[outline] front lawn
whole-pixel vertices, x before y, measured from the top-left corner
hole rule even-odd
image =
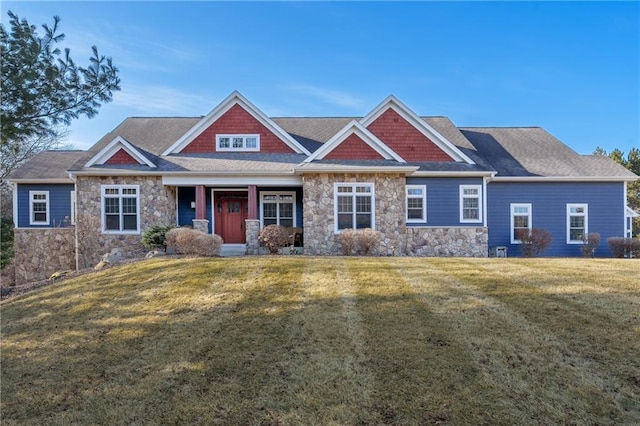
[[[308,257],[258,257],[203,259],[152,259],[72,279],[2,303],[1,327],[0,417],[3,424],[441,424],[640,424],[640,263],[623,259],[505,259]]]

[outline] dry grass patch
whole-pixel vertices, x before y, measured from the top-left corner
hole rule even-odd
[[[567,259],[431,259],[266,257],[200,259],[152,259],[69,280],[2,303],[1,408],[3,424],[475,424],[577,423],[640,424],[640,328],[637,262]]]

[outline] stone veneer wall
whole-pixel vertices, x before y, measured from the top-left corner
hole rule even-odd
[[[405,229],[405,176],[401,174],[304,174],[303,179],[304,242],[305,254],[316,255],[336,255],[341,253],[337,236],[334,232],[334,183],[350,183],[354,182],[371,183],[375,184],[375,228],[383,234],[383,240],[378,250],[380,255],[401,255],[403,245]]]
[[[334,230],[334,183],[348,183],[352,182],[373,183],[375,187],[375,228],[383,234],[383,239],[377,251],[378,255],[395,256],[443,256],[488,257],[488,231],[486,227],[407,227],[405,210],[406,184],[405,176],[401,174],[305,174],[303,178],[304,244],[305,255],[341,255],[340,244]]]
[[[88,177],[80,176],[76,181],[77,204],[77,216],[76,221],[78,230],[79,248],[78,246],[80,268],[93,266],[98,263],[102,255],[109,252],[115,248],[121,248],[125,257],[134,257],[144,254],[145,250],[141,243],[142,233],[151,226],[176,224],[176,192],[174,187],[163,186],[161,177],[157,176]],[[101,185],[139,185],[140,209],[140,234],[102,234],[101,229]]]
[[[485,227],[453,227],[449,228],[431,227],[407,227],[406,231],[406,244],[405,253],[410,256],[434,256],[487,257],[488,253],[488,229]]]
[[[254,219],[245,219],[246,228],[245,226],[246,248],[246,253],[250,255],[257,255],[259,252],[259,239],[258,241],[260,230],[260,220]]]
[[[17,285],[41,280],[49,278],[54,272],[64,270],[75,270],[76,265],[75,256],[75,227],[70,227],[62,228],[14,229],[15,262],[15,279]]]

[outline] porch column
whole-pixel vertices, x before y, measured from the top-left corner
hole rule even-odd
[[[248,185],[248,219],[253,220],[258,219],[258,209],[257,192],[256,185]]]
[[[197,185],[196,188],[196,201],[195,199],[196,205],[196,219],[206,219],[206,193],[204,185]]]

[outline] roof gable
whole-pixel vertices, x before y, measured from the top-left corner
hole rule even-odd
[[[348,124],[310,156],[304,162],[310,162],[314,160],[325,159],[340,159],[365,160],[380,159],[393,160],[405,163],[403,159],[357,121],[353,120]]]
[[[85,165],[85,167],[90,167],[94,165],[111,164],[137,164],[146,165],[152,168],[156,168],[156,165],[152,162],[143,154],[125,139],[120,136],[118,136],[114,139],[90,159]]]
[[[360,120],[361,124],[385,142],[408,161],[449,161],[464,162],[475,165],[474,161],[396,98],[391,95]],[[386,129],[395,133],[392,138],[384,134]],[[417,141],[418,145],[407,145],[407,139]]]
[[[180,153],[193,142],[206,132],[219,120],[225,117],[226,113],[245,115],[243,119],[250,118],[262,126],[265,130],[273,135],[292,151],[296,153],[310,154],[310,152],[238,92],[236,90],[204,117],[161,154],[166,155]],[[209,134],[202,137],[210,139],[212,136]],[[225,118],[230,122],[234,121],[233,119],[229,120],[229,115]],[[212,148],[211,153],[216,144],[214,139]],[[225,124],[235,126],[239,123],[233,124],[227,123]],[[246,130],[238,133],[247,134]],[[228,130],[223,133],[231,133]],[[215,132],[216,128],[211,130]],[[212,143],[208,142],[204,145]],[[215,133],[213,137],[215,140]]]

